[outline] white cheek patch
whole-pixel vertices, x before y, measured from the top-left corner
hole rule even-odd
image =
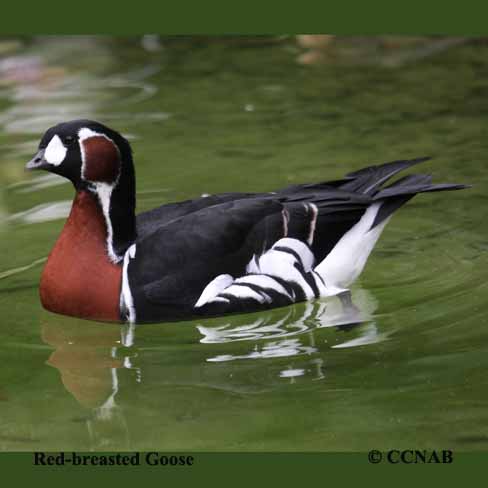
[[[60,138],[56,134],[51,140],[46,148],[44,155],[45,160],[50,164],[57,166],[61,164],[64,160],[67,152],[67,148],[63,144]]]

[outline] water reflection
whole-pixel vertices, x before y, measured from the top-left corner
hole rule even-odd
[[[118,326],[102,326],[81,321],[67,321],[55,315],[52,320],[41,324],[41,339],[55,349],[46,363],[58,370],[64,387],[82,406],[90,410],[90,416],[85,420],[93,449],[103,449],[117,446],[118,449],[129,446],[129,434],[125,417],[116,400],[120,387],[120,371],[123,369],[135,371],[133,377],[136,383],[141,381],[139,369],[132,367],[130,351],[125,347],[125,337]]]
[[[354,300],[349,293],[320,301],[309,302],[275,310],[265,315],[261,314],[254,320],[234,326],[232,319],[223,325],[211,327],[196,325],[203,337],[199,342],[208,344],[215,343],[225,343],[237,341],[256,341],[267,338],[266,342],[257,342],[248,353],[238,355],[226,354],[208,358],[207,361],[216,362],[244,359],[254,359],[291,356],[314,353],[318,350],[314,343],[313,329],[329,327],[352,326],[370,322],[358,338],[331,346],[336,348],[349,347],[377,342],[383,338],[377,333],[376,326],[372,318],[377,307],[377,303],[372,294],[363,289],[359,289],[354,291]],[[287,339],[269,341],[283,337]],[[310,337],[309,342],[304,338]]]
[[[13,54],[0,61],[0,86],[4,87],[3,96],[14,102],[10,107],[0,113],[0,126],[4,133],[38,134],[44,132],[46,128],[60,121],[83,117],[96,119],[101,117],[108,121],[119,120],[164,120],[169,117],[168,113],[160,111],[128,113],[126,107],[152,98],[158,91],[158,87],[148,80],[161,69],[161,61],[157,60],[125,72],[117,72],[119,61],[113,52],[109,40],[98,37],[83,36],[81,37],[65,37],[61,44],[58,39],[47,37],[39,38],[34,47],[25,49],[21,54]],[[96,69],[86,70],[84,66],[89,51],[91,63],[96,64]],[[11,149],[16,153],[22,152],[25,141],[12,145]],[[110,111],[105,110],[108,104],[111,108]],[[117,112],[117,106],[122,110]]]
[[[276,364],[273,383],[279,380],[294,383],[298,378],[307,374],[314,380],[323,380],[326,376],[324,352],[333,347],[349,347],[371,343],[384,338],[377,331],[373,318],[376,302],[371,294],[361,289],[356,291],[352,299],[345,297],[307,303],[272,311],[255,319],[253,315],[226,318],[224,324],[214,326],[198,323],[193,330],[199,332],[193,341],[198,347],[194,355],[200,357],[200,379],[195,380],[195,360],[174,374],[178,377],[168,378],[168,373],[174,365],[161,367],[153,359],[155,354],[161,356],[165,354],[157,349],[166,347],[164,335],[152,337],[150,346],[138,345],[137,334],[143,334],[150,327],[153,335],[157,326],[163,331],[166,325],[137,327],[126,325],[100,324],[48,314],[43,317],[41,325],[41,339],[54,348],[47,361],[48,365],[57,369],[64,388],[90,413],[85,420],[92,449],[129,448],[130,442],[127,412],[122,406],[137,393],[138,385],[144,383],[146,377],[164,376],[172,384],[202,384],[202,371],[205,371],[204,384],[208,387],[239,392],[239,379],[232,377],[237,368],[216,364],[232,360],[238,368],[239,361],[276,360],[289,357],[290,364]],[[329,345],[322,339],[318,345],[315,334],[321,328],[333,328],[337,331],[354,331],[354,339]],[[297,365],[292,362],[301,357],[309,358]],[[216,371],[207,371],[210,366]],[[227,347],[229,352],[221,351]],[[187,323],[178,327],[187,327]]]

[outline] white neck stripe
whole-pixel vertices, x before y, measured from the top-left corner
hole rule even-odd
[[[117,145],[107,136],[105,134],[96,132],[88,128],[82,128],[78,133],[80,150],[82,163],[81,170],[81,178],[91,184],[88,186],[96,193],[100,203],[105,220],[107,229],[107,252],[111,261],[114,263],[120,262],[123,258],[122,256],[118,256],[115,251],[113,245],[113,227],[110,218],[110,213],[111,195],[118,182],[120,176],[120,172],[115,181],[111,184],[103,182],[92,182],[85,179],[86,157],[83,142],[84,141],[92,137],[103,137],[111,142],[118,149]]]

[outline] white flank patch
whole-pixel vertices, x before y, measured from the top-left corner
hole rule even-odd
[[[128,266],[130,259],[135,256],[136,249],[136,245],[132,244],[126,252],[124,257],[122,279],[122,287],[120,299],[120,308],[128,311],[128,321],[132,324],[136,322],[136,311],[133,300],[132,294],[130,288],[128,277]]]
[[[261,272],[281,279],[290,283],[295,283],[301,287],[307,299],[311,299],[315,297],[313,290],[304,278],[302,274],[294,265],[297,262],[293,255],[280,251],[276,251],[272,249],[263,255],[260,259],[260,266]]]
[[[223,274],[218,276],[209,283],[207,285],[203,291],[195,305],[196,308],[200,307],[217,297],[218,294],[233,283],[234,279],[231,275],[227,274]]]
[[[305,272],[310,271],[313,265],[314,256],[305,244],[296,239],[288,238],[283,238],[276,242],[273,247],[259,258],[259,273],[270,275],[282,279],[287,282],[292,282],[298,284],[302,289],[307,299],[311,299],[315,297],[313,290],[304,278],[302,274],[295,266],[297,259],[293,254],[283,251],[276,250],[277,247],[286,247],[298,254],[303,265]]]
[[[230,300],[224,297],[218,297],[218,296],[210,300],[211,303],[216,302],[229,303],[230,301]]]
[[[52,165],[57,166],[61,164],[64,160],[67,152],[67,148],[63,144],[61,140],[57,134],[51,140],[45,150],[44,157],[47,162]]]
[[[235,298],[252,299],[260,303],[263,303],[267,300],[264,296],[250,288],[245,286],[233,285],[225,289],[224,293],[234,296]]]
[[[310,271],[314,264],[315,259],[313,254],[307,246],[307,245],[297,239],[289,238],[283,238],[278,241],[273,245],[272,249],[279,247],[284,247],[288,248],[292,250],[299,255],[302,264],[306,272]]]
[[[316,227],[316,223],[318,214],[318,209],[316,205],[312,203],[309,204],[309,209],[311,210],[312,214],[312,219],[310,224],[310,228],[309,235],[307,241],[309,245],[312,245],[314,238],[315,231]]]
[[[257,274],[261,273],[260,272],[259,267],[259,258],[257,255],[253,255],[251,261],[247,264],[246,268],[246,272],[250,274],[252,273]]]
[[[270,276],[262,275],[252,275],[239,278],[236,281],[236,283],[247,283],[266,289],[273,290],[276,292],[286,296],[290,299],[292,298],[283,286],[278,282]]]
[[[286,295],[286,292],[282,286],[280,285],[270,277],[266,276],[254,275],[256,276],[247,276],[236,279],[234,282],[237,285],[241,284],[244,285],[250,284],[256,286],[260,288],[259,293],[264,299],[262,303],[266,302],[267,303],[271,303],[272,301],[271,297],[261,288],[265,288],[264,284],[265,280],[261,280],[261,278],[267,279],[271,284],[271,282],[275,283],[275,289],[278,284]],[[229,289],[223,290],[227,294]],[[256,291],[251,289],[253,288],[248,288],[250,291]]]
[[[328,287],[347,288],[359,275],[362,271],[370,254],[389,218],[386,219],[380,224],[371,229],[372,225],[380,207],[381,203],[375,203],[368,208],[358,223],[355,224],[349,231],[345,233],[325,259],[314,269],[323,279]]]
[[[312,278],[315,282],[320,296],[334,295],[346,290],[325,282],[324,278],[313,270],[315,258],[308,245],[296,239],[285,237],[276,242],[273,247],[260,256],[254,255],[246,268],[247,275],[234,279],[229,275],[220,275],[208,284],[199,298],[195,307],[200,307],[206,303],[224,301],[228,303],[227,296],[237,299],[252,299],[262,304],[267,303],[272,303],[271,291],[286,297],[292,302],[297,299],[293,290],[288,291],[280,280],[300,287],[306,299],[315,299],[315,294],[307,279]],[[314,218],[316,217],[316,209],[311,208]]]

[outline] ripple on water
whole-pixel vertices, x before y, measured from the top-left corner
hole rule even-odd
[[[249,343],[248,352],[236,354],[219,354],[206,359],[210,362],[220,362],[240,360],[251,360],[308,355],[319,352],[319,348],[314,343],[313,335],[306,334],[318,329],[337,327],[355,327],[362,325],[358,330],[359,337],[335,344],[332,348],[348,348],[373,344],[387,339],[387,334],[378,332],[373,315],[377,304],[372,294],[363,289],[357,288],[352,292],[352,305],[347,303],[336,297],[307,302],[261,314],[253,320],[253,315],[238,319],[239,325],[226,324],[215,326],[204,326],[198,323],[197,328],[203,337],[199,340],[203,344],[226,344],[242,341]]]

